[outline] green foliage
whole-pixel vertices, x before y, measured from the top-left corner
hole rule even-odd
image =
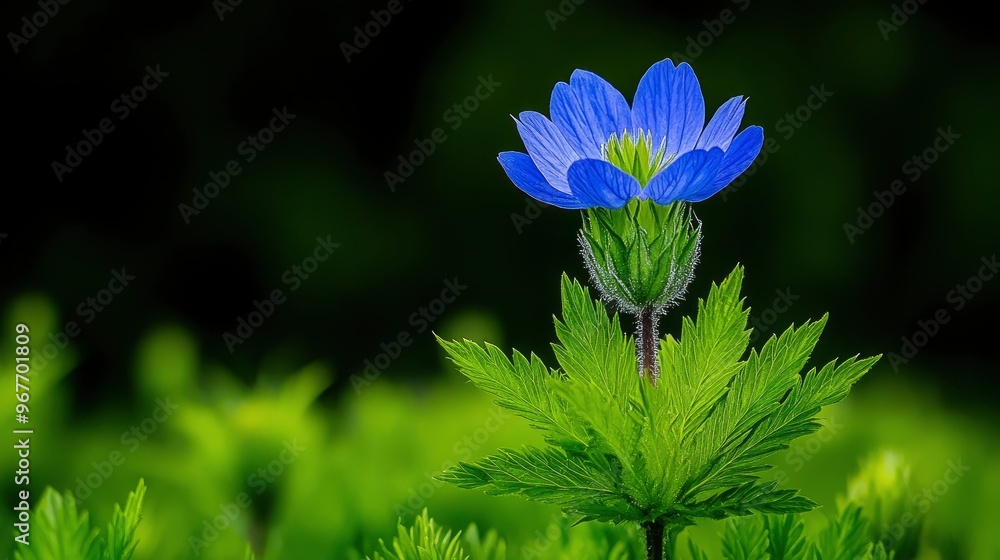
[[[883,450],[870,456],[863,464],[859,472],[849,480],[846,501],[860,505],[871,522],[868,537],[876,542],[880,541],[895,554],[896,560],[909,560],[916,558],[922,526],[922,519],[909,511],[910,501],[913,491],[910,479],[910,465],[898,452]],[[885,533],[886,527],[894,526],[897,533],[890,535]]]
[[[767,558],[767,552],[769,548],[768,535],[765,525],[755,518],[744,518],[729,522],[723,535],[723,556],[728,560],[757,560],[761,558]]]
[[[852,504],[844,508],[841,512],[819,535],[814,548],[814,560],[853,560],[864,555],[870,547],[870,542],[867,536],[867,521],[862,515],[861,508]]]
[[[728,519],[721,535],[721,559],[726,560],[890,560],[897,558],[881,544],[868,539],[869,521],[857,504],[848,504],[816,534],[806,538],[806,519],[802,514],[760,515]],[[471,525],[464,533],[453,533],[437,525],[425,509],[409,528],[399,523],[391,547],[380,540],[381,550],[367,560],[506,560],[508,556],[504,542],[493,530],[482,540],[475,525]],[[545,542],[521,548],[519,557],[547,560],[641,560],[644,556],[643,551],[635,546],[636,539],[631,535],[598,525],[589,525],[592,531],[567,539],[562,531],[543,534]],[[714,558],[689,539],[686,551],[692,560],[707,560]]]
[[[817,534],[810,539],[805,538],[805,520],[801,514],[773,515],[761,515],[727,520],[722,537],[722,559],[727,560],[888,560],[894,558],[893,554],[887,552],[881,543],[876,543],[868,538],[869,522],[856,504],[849,504]],[[699,549],[693,542],[689,542],[691,557],[695,560],[706,560],[710,557]]]
[[[508,556],[506,543],[492,530],[483,537],[474,523],[463,533],[452,534],[436,524],[425,509],[414,521],[413,526],[407,527],[400,522],[397,528],[397,534],[390,547],[380,540],[380,550],[367,560],[504,560],[518,558],[532,558],[540,560],[642,560],[643,552],[636,544],[639,540],[634,533],[618,528],[596,525],[589,525],[586,531],[569,534],[564,523],[553,523],[543,532],[539,531],[536,541],[524,545],[516,554],[513,550]]]
[[[770,560],[794,560],[803,558],[807,550],[804,535],[804,525],[800,516],[793,514],[771,515],[765,517],[766,528],[768,540],[768,551]]]
[[[464,488],[481,489],[495,495],[517,495],[562,507],[566,512],[584,520],[658,522],[677,527],[692,524],[696,518],[722,518],[753,513],[788,513],[808,510],[815,504],[790,490],[777,490],[776,483],[760,481],[768,456],[821,427],[816,418],[822,407],[839,401],[878,358],[832,362],[801,374],[826,322],[826,317],[771,337],[760,350],[751,350],[744,361],[750,333],[740,291],[744,271],[738,267],[722,284],[712,286],[708,298],[699,302],[697,320],[684,318],[680,339],[668,335],[661,342],[662,379],[654,388],[638,377],[633,341],[622,332],[617,315],[609,316],[602,303],[591,298],[587,289],[565,276],[562,283],[563,317],[555,322],[559,344],[553,345],[560,369],[548,369],[535,354],[527,357],[515,351],[510,359],[493,345],[440,341],[454,362],[476,386],[494,396],[498,404],[523,417],[545,434],[548,448],[504,449],[475,462],[462,462],[442,475],[442,479]]]
[[[472,557],[464,550],[460,532],[453,535],[451,531],[446,531],[430,518],[425,508],[409,529],[399,524],[396,535],[390,548],[380,539],[381,552],[376,551],[368,560],[503,560],[506,555],[505,544],[493,533],[488,534],[485,540],[481,540],[474,526],[468,532],[467,544],[473,553]]]
[[[35,514],[29,546],[20,546],[15,552],[16,560],[130,560],[137,544],[135,533],[141,517],[141,510],[146,488],[141,479],[135,491],[130,493],[124,509],[116,504],[112,519],[108,526],[106,540],[100,538],[99,529],[91,527],[88,511],[78,509],[72,494],[62,495],[48,487]]]
[[[186,385],[171,395],[183,408],[144,442],[86,502],[93,526],[102,527],[111,516],[116,496],[126,497],[129,483],[143,477],[157,492],[145,501],[135,560],[193,557],[186,536],[200,534],[203,525],[241,490],[250,490],[256,505],[199,556],[203,560],[243,559],[248,536],[260,543],[257,559],[276,560],[311,558],[363,559],[380,536],[391,539],[400,514],[409,525],[425,504],[404,515],[395,512],[446,461],[542,441],[524,420],[503,411],[502,424],[479,448],[455,447],[494,413],[490,396],[458,376],[425,383],[383,376],[356,399],[353,393],[306,405],[306,398],[319,384],[313,367],[298,374],[300,362],[286,360],[280,350],[266,359],[258,371],[237,365],[235,372],[196,354],[174,362],[197,364],[196,371],[182,376]],[[837,495],[845,492],[842,482],[855,475],[858,459],[889,441],[910,463],[911,488],[901,493],[907,512],[923,523],[920,558],[994,560],[1000,557],[1000,510],[1000,486],[991,465],[1000,464],[998,423],[967,405],[960,411],[950,410],[937,387],[923,383],[932,373],[913,364],[907,372],[896,375],[886,366],[848,400],[823,411],[822,416],[835,417],[837,429],[792,443],[793,447],[822,440],[822,449],[799,470],[781,451],[771,458],[804,493],[833,512]],[[94,460],[103,460],[126,428],[151,413],[153,396],[163,396],[141,368],[192,346],[152,332],[144,338],[165,346],[147,359],[135,360],[135,391],[123,406],[101,407],[81,420],[72,414],[72,385],[49,377],[73,368],[73,342],[33,382],[46,389],[35,405],[43,412],[31,421],[47,435],[31,468],[57,488],[73,488],[77,477],[85,478]],[[568,527],[543,555],[526,556],[556,508],[516,499],[498,499],[444,485],[425,501],[431,512],[449,528],[463,528],[474,514],[478,526],[501,528],[510,559],[605,560],[604,553],[622,544],[641,547],[642,538],[635,526],[586,523]],[[266,493],[273,501],[258,500],[245,478],[277,456],[276,445],[257,451],[250,443],[278,441],[293,432],[309,447]],[[949,461],[960,459],[973,468],[924,511],[919,497],[945,474]],[[713,538],[715,521],[685,530],[712,560],[721,556],[721,538]],[[56,316],[49,323],[17,306],[18,316],[44,335],[63,324]],[[806,535],[817,533],[827,522],[816,511],[804,517]],[[863,504],[871,535],[887,531],[868,504]],[[0,464],[16,470],[13,454],[3,454]],[[11,510],[0,511],[4,526],[12,527]],[[5,338],[0,345],[12,354],[12,338]],[[690,558],[682,541],[679,560]],[[10,544],[0,557],[15,556]],[[887,516],[894,525],[906,518]],[[640,549],[630,559],[644,558]],[[274,511],[268,518],[255,512]],[[5,488],[14,491],[11,477]]]
[[[135,537],[136,530],[141,517],[142,504],[145,496],[146,488],[144,481],[140,480],[136,490],[130,493],[124,510],[116,503],[112,519],[108,526],[107,535],[107,544],[104,555],[104,560],[127,560],[131,558],[138,543]]]

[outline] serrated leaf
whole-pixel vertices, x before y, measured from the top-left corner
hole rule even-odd
[[[415,520],[413,526],[408,529],[400,523],[397,528],[397,534],[389,546],[381,538],[379,542],[381,551],[376,551],[372,557],[365,557],[369,560],[470,560],[460,545],[461,533],[452,534],[436,524],[434,520],[430,518],[426,508]]]
[[[129,494],[124,510],[116,503],[112,519],[108,526],[107,533],[107,543],[104,555],[104,560],[130,560],[138,543],[135,534],[141,518],[142,505],[146,490],[144,481],[140,480],[135,491]]]
[[[815,420],[822,407],[844,399],[851,386],[879,360],[879,356],[862,360],[851,358],[839,365],[831,361],[818,372],[813,368],[801,382],[793,385],[785,399],[766,416],[740,441],[718,457],[686,486],[685,492],[688,497],[745,482],[759,464],[759,460],[776,451],[787,448],[794,439],[815,432],[821,425]]]
[[[101,560],[102,556],[97,529],[90,526],[89,515],[87,511],[78,511],[75,500],[70,492],[63,496],[51,488],[47,488],[35,513],[29,546],[19,545],[14,555],[17,560]]]
[[[656,387],[639,377],[632,338],[621,332],[618,316],[610,314],[582,285],[565,277],[562,282],[563,314],[555,323],[559,340],[553,348],[562,370],[550,370],[536,357],[526,358],[515,351],[509,360],[495,346],[441,341],[457,365],[474,383],[495,396],[498,402],[544,431],[550,448],[500,452],[475,463],[461,463],[441,477],[466,488],[478,488],[494,494],[517,495],[562,506],[567,513],[607,521],[666,522],[676,529],[702,518],[723,518],[757,513],[786,514],[810,510],[816,504],[796,492],[759,479],[770,467],[763,460],[799,437],[816,431],[821,408],[845,397],[852,384],[879,359],[850,359],[801,374],[828,318],[788,329],[742,359],[749,339],[746,308],[740,294],[743,270],[738,266],[722,283],[712,285],[707,298],[699,302],[697,318],[683,320],[680,338],[668,334],[660,340],[661,376]],[[786,555],[792,560],[799,549],[791,549]]]
[[[705,444],[698,464],[702,464],[711,456],[716,456],[739,444],[741,438],[766,416],[777,408],[790,389],[801,381],[800,374],[817,342],[827,322],[827,315],[819,321],[805,324],[797,329],[791,326],[779,337],[771,337],[764,345],[760,352],[753,350],[734,379],[728,394],[706,429],[703,440]]]
[[[887,551],[883,543],[878,543],[877,545],[871,544],[865,554],[860,560],[892,560],[896,555],[895,551]]]
[[[18,546],[14,556],[18,560],[130,560],[136,547],[135,532],[141,517],[142,500],[146,489],[144,482],[140,480],[135,492],[130,493],[124,509],[116,503],[106,540],[101,538],[98,529],[91,527],[88,511],[78,509],[72,493],[61,495],[50,487],[46,489],[33,515],[33,522],[29,546]]]
[[[767,532],[763,524],[759,518],[737,518],[728,521],[723,535],[723,543],[722,555],[725,560],[770,560]]]
[[[696,545],[694,541],[689,536],[688,541],[688,551],[690,555],[692,560],[709,560],[708,555]]]
[[[563,318],[554,320],[559,343],[552,346],[566,376],[550,385],[567,405],[567,413],[574,425],[584,426],[589,436],[590,453],[609,453],[621,458],[637,457],[637,449],[644,424],[641,406],[633,400],[640,383],[633,342],[622,333],[617,315],[610,316],[602,303],[592,299],[587,289],[564,275],[562,284]],[[646,494],[642,484],[642,461],[620,461],[626,473],[625,484],[638,494]]]
[[[531,500],[559,505],[568,513],[582,516],[587,520],[619,521],[637,518],[640,514],[622,493],[616,472],[620,468],[599,456],[581,455],[568,456],[555,448],[541,449],[527,447],[519,451],[503,449],[474,463],[461,463],[442,474],[439,478],[463,488],[484,490],[492,495],[519,495]]]
[[[684,318],[678,347],[670,362],[663,360],[663,384],[668,406],[678,414],[679,433],[693,435],[715,405],[727,391],[729,382],[740,368],[740,360],[748,344],[750,332],[746,327],[749,310],[744,310],[740,293],[743,277],[743,268],[737,267],[720,285],[712,284],[708,298],[699,301],[697,319]]]
[[[530,360],[515,350],[512,360],[508,359],[498,347],[488,344],[483,347],[468,340],[451,342],[439,338],[439,342],[459,369],[479,388],[494,396],[499,405],[528,420],[532,426],[544,431],[555,443],[570,448],[584,449],[587,445],[587,436],[582,426],[575,425],[567,415],[564,404],[556,396],[550,385],[550,377],[548,369],[537,356],[531,355]]]
[[[615,401],[633,393],[636,378],[637,366],[633,343],[623,335],[617,314],[610,318],[601,301],[592,299],[588,290],[579,283],[563,275],[561,286],[563,309],[562,319],[555,318],[555,328],[560,344],[553,344],[553,350],[567,378],[575,382],[590,385],[598,392]],[[612,406],[625,407],[613,401]]]
[[[869,552],[871,543],[867,536],[867,520],[863,517],[861,508],[850,503],[819,533],[814,548],[814,560],[855,560]]]
[[[770,560],[808,560],[807,555],[808,551],[804,535],[805,527],[801,517],[797,515],[788,514],[784,515],[768,515],[764,517],[768,536]]]

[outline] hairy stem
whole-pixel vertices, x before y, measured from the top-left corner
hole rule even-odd
[[[645,377],[655,388],[660,372],[658,353],[658,314],[652,309],[644,309],[637,315],[637,327],[636,340],[639,371],[640,376]]]
[[[664,560],[664,523],[656,521],[649,521],[642,524],[646,538],[646,542],[647,560]]]

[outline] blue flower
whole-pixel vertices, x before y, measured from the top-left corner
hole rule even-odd
[[[663,205],[676,201],[699,202],[712,196],[749,168],[763,145],[763,128],[753,125],[736,134],[743,116],[746,101],[741,95],[725,101],[705,127],[705,104],[701,88],[692,68],[686,63],[675,66],[669,58],[653,65],[640,80],[631,109],[623,96],[605,80],[589,71],[575,70],[569,83],[559,82],[553,89],[550,105],[551,120],[534,111],[522,112],[515,121],[528,153],[502,152],[497,159],[517,187],[537,200],[565,209],[620,208],[634,198],[649,199]]]

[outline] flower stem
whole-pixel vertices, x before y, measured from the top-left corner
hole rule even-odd
[[[645,377],[655,388],[660,372],[658,353],[658,315],[653,309],[644,309],[638,314],[636,339],[639,371],[640,376]]]
[[[643,527],[646,537],[646,542],[647,560],[664,560],[664,523],[656,521],[643,522]]]

